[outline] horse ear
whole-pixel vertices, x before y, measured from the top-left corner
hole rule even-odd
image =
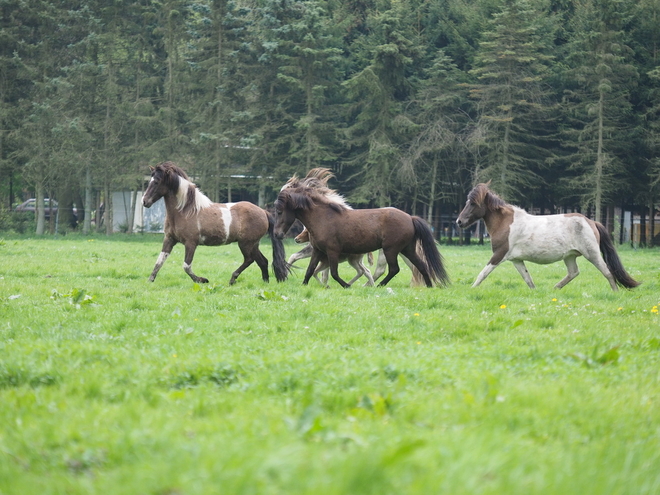
[[[155,167],[151,166],[149,166],[151,172],[153,173],[155,171]]]
[[[491,184],[492,180],[493,179],[489,179],[487,183],[486,184],[487,187],[489,188]]]

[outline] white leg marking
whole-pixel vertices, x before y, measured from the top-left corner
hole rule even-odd
[[[489,263],[484,268],[479,274],[476,280],[472,286],[472,287],[476,287],[495,269],[497,265],[493,265]]]

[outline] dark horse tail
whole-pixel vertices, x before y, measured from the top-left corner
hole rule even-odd
[[[641,284],[632,278],[627,272],[623,266],[614,246],[613,242],[606,228],[600,222],[595,222],[596,227],[600,235],[600,249],[606,264],[618,285],[625,288],[633,288]]]
[[[271,240],[273,252],[273,261],[272,265],[275,276],[278,282],[281,282],[286,280],[290,272],[290,267],[285,258],[285,251],[283,241],[274,235],[275,218],[268,212],[266,212],[268,220],[268,233]]]
[[[434,240],[431,229],[427,223],[420,217],[413,216],[412,218],[415,231],[415,238],[421,246],[431,280],[443,286],[449,285],[449,277],[443,265],[443,259]]]

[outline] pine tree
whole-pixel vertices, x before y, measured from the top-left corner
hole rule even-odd
[[[553,19],[541,8],[527,0],[504,0],[500,11],[494,14],[480,44],[471,73],[479,80],[472,90],[471,96],[477,103],[479,133],[483,138],[480,151],[483,161],[477,164],[475,179],[481,181],[492,179],[493,188],[509,200],[526,200],[542,181],[539,173],[549,155],[546,140],[552,132],[551,112],[553,97],[547,86],[547,80],[550,76],[550,44],[553,38]]]
[[[565,134],[574,151],[569,157],[572,163],[570,169],[573,175],[568,180],[571,188],[581,197],[583,208],[594,207],[596,219],[601,220],[603,204],[613,200],[616,194],[623,194],[622,187],[631,184],[625,177],[626,170],[622,158],[632,151],[633,136],[630,90],[636,83],[638,75],[636,70],[629,60],[631,53],[623,28],[630,18],[625,3],[617,0],[584,0],[576,4],[576,10],[572,22],[572,34],[567,50],[568,69],[565,78],[573,84],[565,91],[564,104],[564,114],[569,118]]]

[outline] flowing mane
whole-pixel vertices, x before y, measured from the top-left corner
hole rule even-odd
[[[327,188],[316,189],[316,188],[304,185],[299,185],[296,187],[289,187],[282,190],[279,195],[275,203],[276,208],[282,208],[288,205],[293,209],[302,210],[307,210],[316,204],[326,204],[335,211],[340,212],[353,209],[345,202],[342,196],[334,191]]]
[[[353,209],[346,201],[344,197],[335,190],[331,189],[327,186],[328,181],[335,176],[328,168],[319,167],[310,170],[305,177],[301,179],[294,175],[281,189],[281,193],[287,190],[298,190],[303,189],[307,191],[313,191],[316,195],[320,195],[326,198],[329,202],[339,206],[343,209]]]
[[[155,169],[155,171],[161,170],[163,177],[162,181],[175,193],[177,200],[176,207],[180,212],[186,211],[189,216],[199,212],[199,211],[212,205],[212,201],[198,189],[196,185],[191,181],[186,172],[172,162],[168,162],[160,163]]]
[[[508,205],[508,204],[496,194],[489,189],[489,183],[480,183],[471,190],[468,195],[468,201],[480,206],[485,206],[490,211],[494,211]]]

